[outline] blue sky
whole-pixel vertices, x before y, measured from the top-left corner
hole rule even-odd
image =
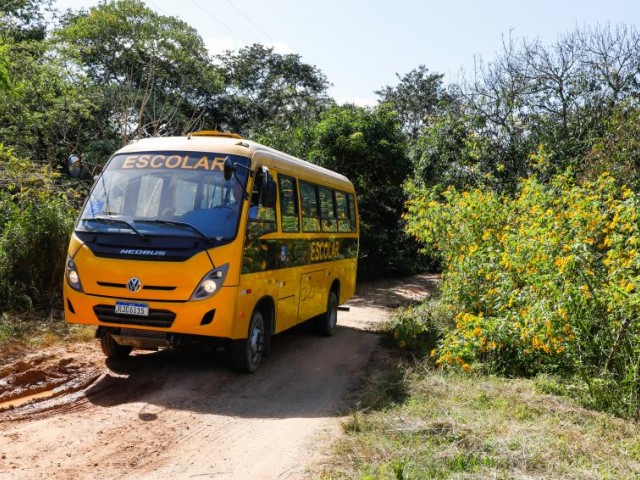
[[[456,81],[461,69],[471,70],[475,54],[489,61],[500,51],[503,36],[538,38],[545,44],[554,43],[559,35],[581,28],[606,24],[617,25],[623,23],[637,27],[640,23],[640,0],[483,0],[436,1],[326,0],[144,0],[147,5],[161,14],[179,17],[198,30],[212,52],[239,48],[246,44],[259,43],[274,46],[278,52],[300,54],[303,60],[320,68],[332,84],[330,95],[340,102],[350,101],[360,104],[373,104],[376,100],[375,90],[396,83],[396,73],[405,74],[422,63],[431,71],[445,74],[445,83]],[[89,7],[98,4],[97,0],[57,0],[58,8]]]

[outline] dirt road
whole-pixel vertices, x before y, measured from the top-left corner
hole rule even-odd
[[[433,288],[435,277],[423,275],[402,280],[370,283],[359,288],[357,297],[350,301],[351,311],[339,313],[337,330],[332,338],[318,338],[298,328],[273,339],[273,353],[253,376],[233,373],[223,355],[206,352],[188,354],[174,352],[140,353],[119,364],[106,364],[97,344],[78,344],[44,350],[37,353],[5,352],[0,362],[0,479],[45,478],[61,479],[132,478],[298,479],[313,476],[310,470],[327,461],[330,445],[339,433],[340,414],[348,409],[348,392],[357,382],[378,342],[373,330],[388,317],[390,309],[426,295]]]

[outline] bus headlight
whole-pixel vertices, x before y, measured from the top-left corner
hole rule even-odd
[[[229,264],[225,264],[209,272],[205,275],[192,295],[190,300],[194,301],[206,299],[212,296],[223,286],[229,266]]]
[[[66,264],[66,278],[68,283],[70,287],[77,291],[82,292],[83,290],[77,269],[76,265],[70,256],[68,256]]]

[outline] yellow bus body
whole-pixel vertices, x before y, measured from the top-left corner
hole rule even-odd
[[[251,172],[267,167],[270,178],[277,186],[275,209],[263,209],[276,218],[259,224],[262,229],[266,224],[270,231],[256,234],[250,230],[258,224],[249,219],[249,200],[242,209],[235,237],[223,245],[204,248],[185,259],[168,261],[162,258],[137,258],[137,254],[150,253],[138,246],[130,249],[121,240],[114,253],[100,253],[101,244],[111,241],[109,235],[76,230],[71,239],[68,254],[82,287],[74,289],[67,276],[64,282],[64,301],[66,322],[93,325],[115,334],[126,331],[137,332],[142,339],[147,331],[171,339],[174,335],[240,340],[250,337],[249,326],[254,310],[260,309],[269,330],[266,334],[276,334],[326,312],[329,293],[335,291],[340,304],[346,302],[355,292],[359,230],[355,192],[351,181],[338,174],[250,141],[213,135],[200,136],[146,139],[127,146],[115,153],[122,157],[122,168],[152,168],[151,163],[163,169],[195,166],[186,160],[180,166],[178,159],[169,163],[171,152],[209,154],[217,159],[232,155],[248,158]],[[219,265],[228,265],[224,283],[210,298],[193,301],[194,292],[207,273]],[[114,313],[116,302],[140,302],[148,308],[148,318],[131,317]],[[288,227],[284,227],[282,205],[286,195],[288,211],[292,206],[297,213],[298,231],[294,231],[296,219],[294,214],[287,217]],[[346,228],[342,226],[337,199],[353,206],[345,208]],[[301,187],[312,204],[314,191],[317,207],[304,210]],[[135,292],[127,287],[130,279],[137,279],[142,287]],[[247,198],[252,191],[257,174],[247,180]],[[139,340],[132,345],[145,348],[144,340]],[[200,164],[204,167],[214,169],[214,162]],[[171,323],[161,319],[167,315],[174,317]],[[305,217],[309,211],[318,213],[317,217]],[[333,197],[333,213],[325,207],[330,204]],[[117,252],[133,253],[133,259]],[[137,242],[136,235],[130,233],[132,243]],[[281,187],[286,184],[293,188],[286,191]],[[305,225],[314,225],[311,232]]]

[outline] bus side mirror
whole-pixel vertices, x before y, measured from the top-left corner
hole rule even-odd
[[[236,169],[236,168],[232,161],[229,157],[226,157],[224,161],[223,169],[224,175],[225,180],[227,181],[231,180],[232,177]]]
[[[84,167],[79,156],[73,153],[67,160],[67,168],[71,176],[75,178],[82,178],[84,175]]]

